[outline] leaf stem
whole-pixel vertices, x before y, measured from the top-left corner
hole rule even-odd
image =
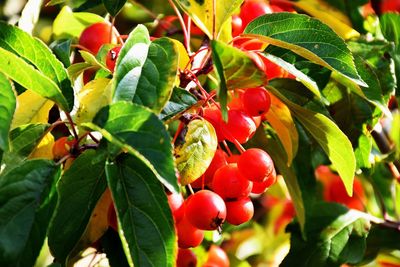
[[[188,33],[187,28],[185,24],[182,16],[177,7],[173,2],[172,0],[168,0],[168,1],[178,17],[180,23],[183,30],[184,40],[185,47],[189,55],[190,53],[191,55],[190,44],[190,37]]]
[[[79,137],[75,128],[75,125],[69,112],[65,112],[67,118],[70,124],[74,137],[78,142],[79,138]]]

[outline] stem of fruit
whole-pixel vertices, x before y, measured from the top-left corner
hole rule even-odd
[[[174,10],[174,11],[178,17],[180,23],[183,30],[184,40],[185,47],[189,55],[191,53],[190,46],[190,37],[188,33],[187,28],[185,24],[182,16],[175,4],[174,4],[172,0],[168,0],[169,3]]]
[[[193,196],[194,192],[194,191],[191,185],[189,184],[187,184],[187,187],[190,192],[190,194],[192,194]]]
[[[74,48],[78,48],[79,50],[83,50],[87,52],[91,53],[91,51],[85,47],[81,45],[77,44],[72,44],[71,47]]]
[[[70,124],[74,137],[78,142],[79,138],[79,137],[75,128],[75,125],[69,112],[65,112],[67,118]]]
[[[96,137],[95,138],[91,132],[88,133],[88,134],[95,143],[99,144],[100,142]]]
[[[60,165],[64,162],[71,157],[71,154],[69,154],[65,156],[58,161],[57,160],[56,165]]]
[[[222,142],[227,152],[229,157],[232,156],[232,153],[230,149],[225,140],[223,141]]]
[[[233,138],[233,142],[235,146],[241,154],[245,152],[247,150],[236,140],[238,139]]]

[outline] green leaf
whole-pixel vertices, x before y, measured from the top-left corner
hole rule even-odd
[[[176,244],[176,235],[172,215],[168,205],[167,199],[162,186],[150,168],[140,159],[130,155],[124,155],[116,160],[118,162],[111,162],[106,165],[107,180],[114,200],[120,229],[119,233],[130,265],[141,266],[175,266]]]
[[[154,112],[158,114],[166,104],[171,96],[176,80],[177,75],[179,51],[172,39],[166,38],[160,38],[153,41],[150,45],[147,58],[144,64],[138,83],[133,101],[135,103],[150,107]]]
[[[157,118],[155,114],[143,107],[129,102],[123,102],[121,101],[105,107],[98,112],[92,123],[86,123],[82,125],[94,130],[98,131],[111,143],[144,161],[147,166],[153,171],[158,178],[170,191],[179,192],[179,188],[177,181],[172,150],[171,139],[163,123]],[[115,154],[115,149],[111,147],[110,151]]]
[[[176,165],[180,175],[180,181],[181,185],[187,185],[200,177],[208,168],[213,158],[217,148],[218,142],[215,130],[213,126],[208,121],[195,119],[190,122],[187,126],[187,131],[185,137],[184,143],[176,147],[175,150]]]
[[[72,109],[74,101],[73,89],[66,70],[61,63],[50,50],[41,40],[32,37],[23,31],[14,26],[0,22],[0,47],[19,56],[29,63],[35,66],[40,73],[53,81],[58,88],[56,93],[53,85],[51,86],[47,85],[49,93],[56,95],[55,99],[65,111],[69,111],[68,107]],[[36,90],[35,84],[28,84],[17,82],[28,89]],[[16,70],[25,70],[25,67],[11,64],[8,68],[16,68]],[[3,56],[1,65],[6,65],[7,63],[6,58],[10,58]],[[59,91],[61,88],[62,96]],[[8,71],[5,72],[7,76]],[[10,71],[11,74],[14,71]]]
[[[23,162],[18,168],[15,168],[0,177],[0,264],[3,266],[15,266],[24,250],[33,227],[36,217],[48,198],[49,192],[56,181],[60,173],[60,168],[50,161],[46,160],[32,160]],[[36,251],[41,249],[37,246]]]
[[[65,263],[70,254],[75,247],[85,231],[94,208],[107,187],[104,168],[105,164],[105,154],[98,155],[95,150],[87,150],[77,158],[69,169],[65,172],[57,185],[57,189],[59,196],[57,207],[48,232],[48,241],[51,252],[58,261]]]
[[[53,52],[56,56],[63,64],[65,68],[67,68],[71,65],[70,58],[71,50],[71,46],[72,40],[70,39],[59,39],[61,40],[56,40],[49,45]]]
[[[55,180],[48,193],[44,193],[44,198],[42,201],[43,204],[36,210],[35,219],[30,232],[28,239],[24,249],[19,258],[19,262],[17,267],[34,266],[37,261],[45,241],[49,224],[56,206],[57,201],[56,186]]]
[[[213,40],[211,43],[213,61],[217,71],[220,81],[220,87],[218,93],[219,99],[224,117],[224,119],[227,115],[226,113],[227,95],[227,90],[257,87],[267,83],[267,78],[263,71],[261,71],[249,56],[244,52],[236,48],[218,41]],[[246,79],[242,78],[246,76]]]
[[[172,118],[186,110],[196,104],[198,100],[197,99],[196,97],[187,91],[181,88],[175,87],[172,93],[171,97],[167,103],[159,116],[160,120],[168,120]]]
[[[0,72],[0,150],[7,151],[9,148],[9,133],[13,117],[16,107],[16,97],[11,84],[9,80]]]
[[[135,95],[141,73],[149,52],[150,43],[150,39],[148,31],[146,27],[142,25],[139,25],[130,33],[124,45],[120,51],[116,64],[114,75],[114,84],[115,86],[113,98],[114,102],[122,100],[128,101],[132,101]]]
[[[175,2],[192,18],[194,22],[203,32],[207,34],[210,39],[214,39],[220,35],[226,24],[231,23],[231,17],[242,4],[243,0],[225,0],[215,1],[215,9],[213,5],[214,0],[175,0]],[[215,36],[213,36],[213,19],[215,13]],[[226,42],[231,40],[225,37],[221,39]]]
[[[395,13],[385,13],[379,18],[380,23],[379,23],[383,36],[389,41],[394,42],[395,46],[393,50],[390,54],[394,62],[395,67],[395,71],[397,82],[397,88],[400,88],[400,25],[400,15]],[[396,95],[399,95],[398,91],[396,91]]]
[[[386,227],[378,224],[379,225],[373,225],[367,239],[367,250],[365,254],[365,259],[368,261],[375,259],[378,253],[388,251],[400,250],[400,244],[398,241],[400,237],[399,231],[396,229]]]
[[[347,192],[349,196],[352,196],[354,175],[356,166],[356,162],[355,157],[351,143],[345,134],[341,131],[337,125],[325,116],[323,114],[306,109],[290,101],[286,98],[275,88],[268,86],[267,88],[283,101],[290,109],[294,115],[320,145],[327,155],[338,172],[345,186]]]
[[[400,15],[395,13],[384,13],[380,18],[380,27],[382,31],[382,33],[387,40],[390,41],[394,42],[396,45],[400,45]]]
[[[87,27],[95,23],[104,22],[104,18],[98,15],[92,13],[86,12],[72,12],[71,8],[67,6],[64,6],[55,19],[53,23],[53,32],[55,39],[62,39],[79,38],[83,30]]]
[[[68,111],[69,107],[67,102],[60,90],[54,82],[27,63],[25,61],[14,54],[0,47],[0,71],[24,87],[37,93],[42,96],[55,102],[64,110]]]
[[[279,172],[284,178],[293,204],[295,209],[297,218],[301,226],[302,231],[304,228],[306,213],[302,193],[299,182],[296,176],[296,173],[293,166],[287,166],[288,158],[286,153],[280,142],[273,136],[267,133],[264,127],[260,126],[257,130],[254,136],[246,145],[246,147],[256,147],[260,148],[264,150],[270,155],[274,162],[275,166]]]
[[[27,124],[14,129],[10,133],[10,141],[11,147],[10,151],[4,153],[2,163],[6,165],[6,169],[12,168],[18,165],[22,161],[26,159],[40,142],[44,135],[45,131],[49,128],[49,124]]]
[[[115,17],[123,7],[125,4],[127,0],[102,0],[103,3],[108,12],[111,16]]]
[[[280,67],[284,69],[288,72],[293,75],[305,86],[318,97],[322,97],[321,96],[317,83],[309,77],[299,70],[293,65],[287,62],[279,57],[277,57],[271,54],[263,54],[266,58]]]
[[[244,32],[244,36],[257,38],[270,44],[290,50],[311,61],[332,70],[336,70],[344,76],[362,86],[366,86],[365,82],[360,78],[355,67],[352,56],[344,41],[330,28],[318,20],[305,15],[283,12],[279,13],[269,14],[259,17],[248,24]]]
[[[334,266],[339,266],[344,263],[348,263],[352,265],[361,262],[366,248],[366,240],[370,226],[370,222],[366,218],[363,213],[355,210],[348,210],[343,206],[333,203],[317,203],[310,212],[310,214],[307,218],[306,227],[306,231],[307,241],[303,240],[300,232],[296,225],[290,225],[288,229],[291,233],[291,247],[289,253],[281,264],[282,267],[297,266],[301,267],[312,266],[319,266],[323,267]]]

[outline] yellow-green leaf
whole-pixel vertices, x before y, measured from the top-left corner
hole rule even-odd
[[[320,21],[305,15],[282,12],[280,13],[268,14],[257,18],[248,24],[244,31],[244,36],[258,39],[272,45],[287,49],[313,62],[332,70],[338,71],[342,76],[353,81],[362,86],[367,86],[365,82],[361,79],[356,70],[352,55],[344,40],[337,35],[332,29]]]
[[[281,101],[278,98],[271,94],[271,107],[265,116],[267,120],[275,131],[285,150],[287,155],[287,164],[290,166],[293,159],[296,156],[298,147],[298,133],[291,114],[289,108]]]
[[[76,123],[80,124],[86,122],[91,122],[94,117],[99,110],[105,106],[111,103],[112,92],[111,88],[110,79],[104,78],[98,78],[88,83],[82,88],[78,94],[79,106],[76,115],[75,114]]]
[[[11,128],[13,129],[24,124],[35,123],[47,123],[49,116],[49,112],[54,104],[54,102],[44,98],[32,91],[29,90],[24,92],[17,97],[17,108],[13,120]]]
[[[244,0],[220,0],[216,1],[212,0],[174,0],[191,18],[194,22],[210,39],[214,39],[220,35],[221,36],[219,39],[226,42],[229,41],[229,36],[227,39],[226,34],[221,34],[222,30],[223,30],[225,25],[231,22],[231,17],[234,13],[237,8],[239,8],[243,1]],[[215,36],[213,36],[213,16],[215,9]],[[213,3],[217,4],[214,8]],[[228,27],[230,29],[229,24]]]
[[[182,185],[189,184],[201,176],[206,170],[210,164],[217,148],[217,138],[215,130],[211,124],[205,120],[196,120],[191,121],[188,125],[188,129],[186,134],[184,143],[175,149],[176,164],[180,175],[180,181]]]
[[[359,37],[360,35],[357,31],[352,28],[351,22],[349,18],[339,10],[333,7],[324,1],[320,0],[301,0],[293,3],[293,5],[303,10],[307,13],[316,18],[320,20],[329,26],[341,37],[346,40]]]
[[[289,107],[293,114],[314,138],[325,152],[332,164],[337,170],[345,186],[348,195],[351,196],[353,192],[353,185],[354,175],[356,168],[356,161],[351,142],[348,138],[340,129],[336,124],[324,115],[304,108],[292,102],[285,97],[275,88],[268,86],[267,88],[273,92],[278,97]]]

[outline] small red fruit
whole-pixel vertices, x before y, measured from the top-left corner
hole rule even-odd
[[[197,263],[197,257],[194,252],[189,249],[185,249],[179,248],[178,251],[177,259],[176,263],[176,267],[196,267]]]
[[[254,120],[248,115],[242,111],[236,110],[228,110],[228,123],[221,121],[221,127],[223,135],[226,139],[232,142],[236,140],[241,144],[246,143],[255,132],[256,130],[256,126]]]
[[[111,34],[112,25],[103,22],[99,22],[89,26],[82,32],[79,40],[79,44],[89,50],[92,54],[97,54],[101,46],[105,44],[115,42],[115,33]]]
[[[261,194],[265,192],[269,187],[275,183],[277,178],[275,168],[274,168],[272,172],[265,181],[261,182],[253,182],[252,193],[257,194]]]
[[[219,142],[224,140],[224,139],[221,128],[222,116],[220,109],[215,105],[212,106],[203,108],[203,118],[205,119],[212,124],[216,132],[217,136]]]
[[[254,207],[252,201],[247,197],[248,198],[243,198],[236,201],[228,201],[226,202],[227,212],[227,219],[226,217],[227,222],[233,225],[239,225],[249,221],[253,216],[254,212]]]
[[[260,149],[256,148],[252,148],[245,151],[240,157],[238,161],[238,168],[241,174],[249,180],[255,182],[263,182],[271,175],[274,168],[273,162],[270,156],[264,151]]]
[[[181,248],[186,248],[195,247],[199,245],[200,245],[204,238],[204,234],[203,230],[201,230],[193,226],[188,220],[186,216],[184,216],[180,222],[176,224],[177,233],[178,237],[178,247]]]
[[[226,253],[223,249],[218,246],[214,245],[211,245],[210,250],[209,248],[207,260],[204,266],[212,266],[225,267],[229,267],[230,265],[229,259]]]
[[[250,194],[252,186],[252,182],[251,182],[243,176],[241,174],[238,169],[237,165],[233,163],[226,165],[217,170],[214,176],[213,181],[212,187],[215,193],[219,195],[225,200],[234,200],[246,197]]]
[[[232,18],[232,36],[235,37],[239,35],[243,32],[242,23],[242,19],[237,15],[233,15]]]
[[[227,164],[227,155],[223,150],[219,149],[217,149],[212,160],[212,161],[204,174],[204,175],[194,181],[191,185],[194,188],[202,188],[203,186],[203,178],[204,176],[204,186],[208,186],[211,187],[213,177],[216,171],[221,167]]]
[[[242,95],[241,100],[244,111],[249,115],[253,117],[258,116],[260,116],[266,113],[267,113],[270,108],[271,104],[271,99],[269,94],[265,89],[261,87],[256,87],[258,88],[250,88],[246,89]]]
[[[106,57],[106,64],[108,69],[112,72],[114,72],[115,67],[118,56],[122,47],[120,45],[109,50]]]
[[[55,160],[60,159],[66,156],[70,153],[72,148],[73,148],[76,143],[76,140],[71,136],[69,137],[62,137],[55,141],[55,142],[52,148],[52,152]]]
[[[273,12],[272,11],[270,7],[266,1],[262,0],[245,0],[245,1],[241,7],[240,16],[242,20],[242,29],[244,29],[250,22],[256,18],[265,14],[269,14]]]
[[[186,200],[185,205],[185,216],[192,225],[197,228],[203,230],[215,230],[225,221],[226,215],[226,208],[225,204],[223,200],[220,196],[213,192],[208,190],[201,190],[192,195]]]
[[[170,207],[172,214],[176,223],[177,223],[183,218],[184,212],[184,200],[181,194],[179,193],[169,193],[171,194],[167,194],[168,203]]]

